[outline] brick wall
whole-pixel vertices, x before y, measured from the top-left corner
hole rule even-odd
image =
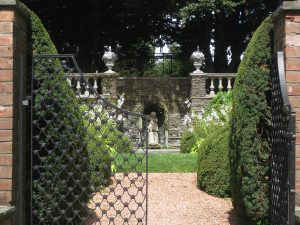
[[[20,108],[20,89],[20,77],[25,75],[26,67],[21,67],[22,62],[26,66],[27,21],[26,17],[19,8],[18,2],[13,0],[4,0],[0,2],[0,205],[11,205],[16,207],[20,197],[17,191],[18,186],[17,179],[19,168],[18,154],[22,146],[19,145],[20,135],[17,130],[20,126],[20,114],[22,111]],[[14,219],[8,218],[1,222],[6,225],[13,224]]]
[[[283,5],[279,9],[274,16],[274,52],[281,51],[285,52],[285,61],[286,79],[288,90],[289,98],[292,105],[296,112],[296,204],[300,206],[300,2],[292,1],[290,2],[283,2]]]

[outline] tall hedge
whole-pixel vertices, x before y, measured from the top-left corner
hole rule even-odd
[[[54,220],[58,224],[82,224],[82,218],[87,216],[86,208],[82,207],[82,203],[88,203],[88,198],[90,186],[89,181],[87,144],[85,140],[86,130],[79,108],[79,103],[74,94],[63,77],[64,72],[58,59],[51,61],[43,59],[37,62],[34,69],[35,81],[33,82],[34,92],[33,106],[34,110],[33,119],[33,153],[32,162],[34,166],[32,175],[33,183],[32,203],[33,209],[33,219],[35,224],[52,224]],[[57,54],[57,51],[41,21],[37,16],[24,5],[22,5],[24,11],[30,16],[29,27],[28,57],[31,58],[32,54]]]
[[[243,225],[262,224],[268,224],[269,194],[270,130],[271,113],[268,101],[270,97],[270,71],[272,54],[271,47],[272,46],[271,37],[272,29],[273,25],[269,16],[255,32],[245,52],[244,57],[239,67],[234,89],[233,92],[233,107],[231,120],[230,137],[229,145],[230,149],[231,184],[233,203],[239,220],[239,224]]]

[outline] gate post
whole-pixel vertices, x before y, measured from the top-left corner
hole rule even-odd
[[[19,207],[24,209],[21,192],[23,183],[22,182],[22,162],[20,157],[23,151],[25,151],[22,135],[22,114],[23,116],[22,103],[23,93],[22,93],[26,68],[27,42],[27,16],[23,13],[17,0],[1,0],[0,3],[0,224],[10,225],[13,224],[23,224],[21,211]]]
[[[296,180],[296,214],[300,214],[300,146],[300,1],[286,1],[281,5],[277,11],[274,16],[274,55],[279,51],[283,51],[285,56],[285,70],[289,99],[296,113]]]

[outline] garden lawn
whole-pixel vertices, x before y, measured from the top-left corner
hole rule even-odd
[[[189,154],[169,153],[150,153],[148,156],[148,173],[189,173],[197,171],[197,161],[198,155],[190,153]],[[116,155],[115,158],[115,163],[117,172],[145,172],[146,156],[145,154],[139,153],[135,154],[131,154],[127,153],[128,154]]]

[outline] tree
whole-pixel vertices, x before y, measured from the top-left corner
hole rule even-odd
[[[153,44],[160,35],[168,34],[172,32],[174,25],[171,17],[166,15],[174,8],[169,0],[105,0],[53,0],[49,1],[39,0],[23,0],[32,10],[36,12],[44,23],[60,53],[76,53],[80,65],[84,71],[94,71],[99,67],[104,67],[99,61],[104,53],[104,45],[121,46],[120,54],[130,51],[135,48],[134,46],[142,44],[141,48],[143,52],[147,43]]]
[[[100,60],[104,51],[103,46],[112,45],[115,51],[117,51],[121,59],[136,57],[143,58],[150,54],[154,45],[158,46],[164,43],[170,44],[177,42],[181,47],[181,59],[187,61],[198,44],[206,57],[206,72],[235,72],[240,62],[240,57],[253,33],[265,17],[276,8],[279,2],[278,0],[171,0],[55,0],[48,1],[42,0],[23,0],[31,9],[37,13],[44,23],[60,53],[75,53],[82,69],[90,73],[98,69],[102,70],[104,66]],[[231,60],[228,64],[228,52],[231,52]],[[215,54],[211,55],[211,45],[215,50]],[[143,70],[142,62],[136,60],[140,65]]]
[[[250,1],[238,0],[189,0],[185,6],[180,9],[181,15],[185,22],[185,26],[181,31],[178,41],[187,55],[195,49],[196,45],[200,45],[200,47],[204,53],[206,58],[206,70],[209,72],[236,72],[237,68],[240,63],[240,58],[248,43],[253,33],[260,24],[271,12],[275,10],[279,3],[279,1],[269,0],[254,0]],[[214,49],[214,56],[211,52],[212,46]],[[228,55],[231,55],[231,61],[228,60]]]

